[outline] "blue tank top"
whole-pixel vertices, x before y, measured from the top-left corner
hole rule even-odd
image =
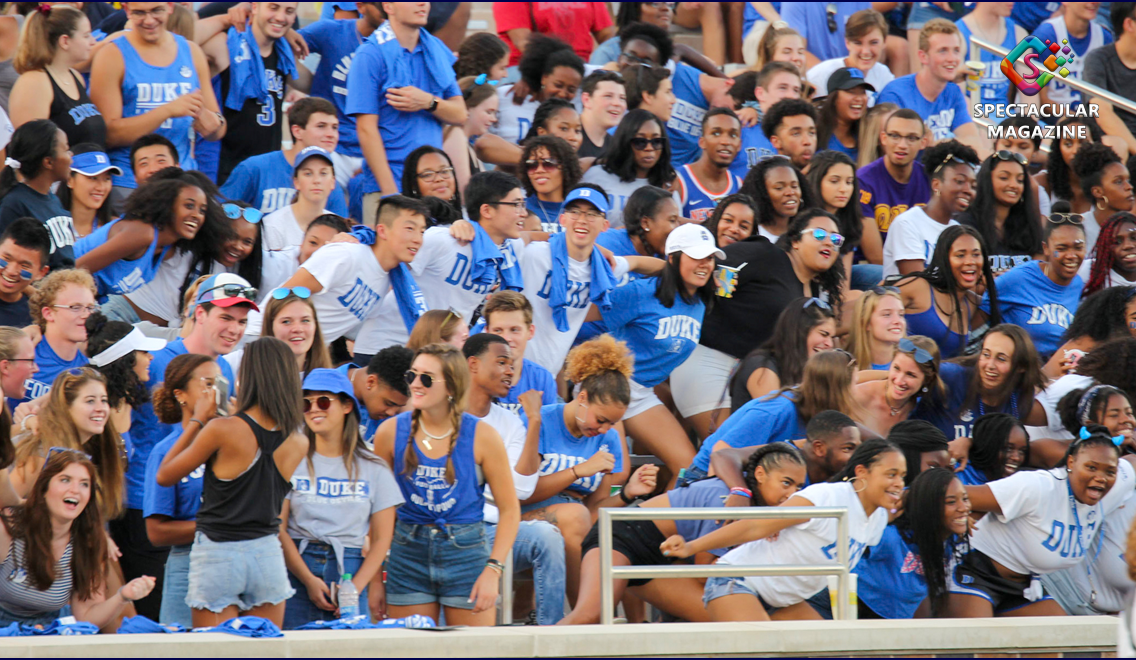
[[[119,259],[93,274],[97,287],[100,300],[104,300],[108,295],[129,293],[140,288],[154,278],[170,247],[166,246],[155,260],[158,241],[158,229],[155,227],[153,240],[143,257],[133,260]],[[87,236],[78,240],[74,247],[76,259],[107,242],[110,230],[121,218],[100,227]]]
[[[177,47],[177,56],[169,66],[159,67],[146,63],[125,37],[112,42],[120,50],[124,65],[122,88],[122,117],[127,118],[141,115],[200,88],[199,80],[188,42],[181,36],[173,34]],[[179,117],[165,120],[155,132],[169,139],[177,149],[181,168],[185,170],[197,169],[194,158],[193,117]],[[130,161],[130,146],[124,146],[108,150],[112,163],[121,168],[125,174],[113,177],[113,185],[131,188],[136,187]]]
[[[740,190],[742,182],[736,175],[729,173],[729,182],[725,189],[720,191],[712,191],[705,188],[696,178],[690,168],[688,164],[677,168],[676,171],[683,184],[682,205],[680,211],[682,216],[700,224],[705,223],[713,212],[719,200]]]
[[[933,339],[939,347],[942,359],[958,356],[967,345],[967,335],[950,330],[938,315],[934,302],[932,300],[932,305],[923,312],[906,314],[909,335],[922,335]],[[966,309],[969,313],[969,304]]]
[[[971,30],[964,20],[960,19],[955,22],[963,37],[963,42],[967,60],[980,60],[985,68],[979,83],[981,103],[991,103],[1003,106],[1009,103],[1010,81],[1001,70],[1001,61],[1005,58],[980,48],[980,58],[976,58],[970,51]],[[1014,48],[1018,41],[1016,37],[1016,25],[1012,19],[1007,17],[1003,19],[1005,31],[1003,42],[999,45],[1008,50]]]
[[[448,483],[445,477],[447,456],[434,459],[426,456],[410,438],[412,412],[404,412],[397,416],[394,455],[394,472],[406,503],[398,509],[397,518],[403,523],[428,525],[467,524],[481,522],[483,518],[484,493],[478,479],[474,453],[474,441],[478,418],[464,413],[458,436],[451,453],[455,474],[455,483]],[[418,467],[414,475],[405,475],[404,458],[408,442],[412,442],[418,461]]]

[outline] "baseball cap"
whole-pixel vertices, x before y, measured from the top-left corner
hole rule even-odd
[[[606,196],[594,189],[586,187],[582,187],[574,189],[570,192],[563,203],[562,208],[566,207],[570,203],[576,200],[583,200],[589,202],[600,211],[606,215],[610,209],[608,200]]]
[[[109,171],[118,176],[123,175],[123,171],[118,167],[111,163],[109,157],[105,152],[96,151],[72,155],[71,170],[90,177]]]
[[[850,90],[860,86],[864,87],[868,90],[874,92],[876,91],[875,87],[867,82],[862,71],[853,67],[839,69],[832,73],[827,83],[827,87],[830,94],[838,90]]]
[[[351,381],[338,369],[319,368],[311,370],[304,379],[302,387],[304,392],[326,392],[348,396],[354,402],[355,408],[361,416],[365,410],[355,396]]]
[[[681,252],[695,259],[703,259],[712,255],[720,259],[725,259],[725,253],[716,246],[711,232],[701,225],[693,223],[683,224],[671,231],[667,238],[665,246],[665,252],[668,256],[676,252]]]
[[[293,171],[295,175],[306,160],[313,157],[321,157],[331,165],[334,173],[334,162],[329,152],[318,146],[308,146],[301,150],[295,158]]]
[[[249,304],[253,310],[260,311],[255,301],[258,295],[257,289],[251,286],[249,282],[238,275],[230,273],[221,273],[212,276],[202,282],[198,289],[196,304],[209,303],[221,307],[229,307],[244,303]]]

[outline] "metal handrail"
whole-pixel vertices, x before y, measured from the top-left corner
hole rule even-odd
[[[613,579],[646,579],[651,578],[773,576],[784,575],[839,575],[835,619],[854,619],[847,595],[850,589],[848,510],[844,507],[776,507],[729,508],[599,508],[598,528],[600,559],[601,624],[608,625],[614,624],[614,602]],[[648,520],[691,520],[806,519],[812,518],[834,518],[838,519],[837,563],[824,565],[786,565],[764,566],[726,564],[616,567],[612,566],[612,521],[617,520],[637,521]]]

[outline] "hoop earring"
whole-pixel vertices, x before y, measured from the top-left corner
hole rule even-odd
[[[1103,211],[1105,210],[1105,206],[1103,205],[1102,200],[1098,200],[1095,205],[1097,209]]]
[[[854,477],[850,480],[850,484],[853,484],[853,489],[855,493],[859,494],[865,490],[867,486],[866,482],[865,482],[858,477]],[[857,490],[854,485],[856,481],[861,481],[863,487]]]

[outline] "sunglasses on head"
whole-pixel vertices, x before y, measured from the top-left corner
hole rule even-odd
[[[248,222],[252,224],[256,224],[260,222],[263,217],[263,212],[256,208],[250,207],[245,207],[232,203],[224,203],[222,207],[227,217],[235,220],[243,217]]]
[[[19,269],[19,276],[21,280],[28,281],[32,279],[33,275],[30,271],[23,269]],[[9,262],[3,259],[0,259],[0,271],[6,270],[9,266]]]
[[[919,364],[926,364],[933,363],[934,359],[933,355],[926,350],[915,345],[911,339],[904,337],[898,343],[898,347],[899,351],[912,354],[914,360]]]
[[[848,360],[848,366],[854,366],[857,362],[854,356],[848,351],[844,349],[838,348],[827,351],[844,355]]]
[[[73,453],[82,457],[89,461],[93,459],[89,454],[78,449],[54,446],[54,447],[49,448],[45,458],[45,463],[50,460],[54,454]]]
[[[637,150],[644,150],[648,148],[648,146],[655,150],[660,150],[666,141],[662,137],[652,138],[634,137],[630,139],[630,143],[633,148]]]
[[[281,300],[285,298],[289,295],[294,295],[298,298],[303,299],[307,299],[311,297],[311,291],[306,287],[298,286],[293,288],[279,287],[270,292],[271,297],[276,300]]]
[[[1063,224],[1070,224],[1079,226],[1083,226],[1083,217],[1081,214],[1067,213],[1053,213],[1046,219],[1052,224],[1058,225]]]
[[[1025,167],[1028,163],[1027,158],[1022,154],[1006,150],[999,150],[994,155],[995,158],[1002,161],[1008,161],[1013,160]]]
[[[423,386],[428,389],[431,388],[434,383],[434,378],[428,374],[420,374],[412,370],[409,370],[404,373],[404,380],[408,386],[413,385],[416,380],[420,379]]]
[[[313,398],[304,397],[303,410],[304,414],[312,411],[313,405],[321,411],[326,411],[331,407],[332,398],[328,396],[324,395]]]
[[[539,159],[531,159],[525,161],[525,166],[528,171],[531,172],[537,171],[542,165],[547,170],[555,170],[560,168],[560,161],[549,158],[541,158]]]
[[[884,295],[888,293],[900,294],[901,292],[899,288],[895,286],[876,285],[870,288],[869,291],[877,295]]]
[[[223,298],[231,298],[238,297],[245,298],[249,300],[257,300],[258,290],[254,287],[248,287],[235,283],[230,283],[211,288],[199,293],[199,297],[205,293],[219,290],[224,294]]]
[[[843,245],[845,239],[841,234],[835,233],[831,233],[821,228],[815,228],[808,232],[816,241],[823,242],[826,238],[830,239],[833,245],[838,248]]]

